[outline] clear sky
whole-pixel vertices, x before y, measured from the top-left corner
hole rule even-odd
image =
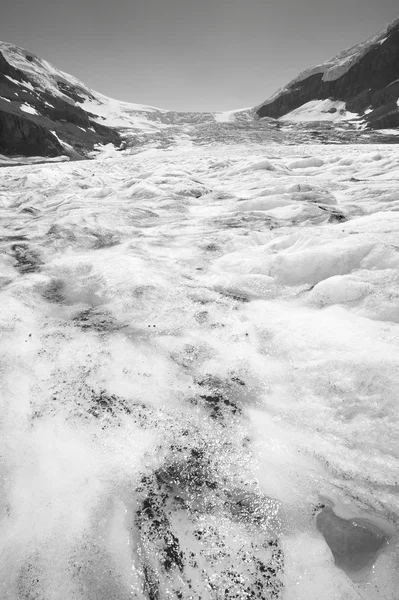
[[[2,0],[0,23],[0,39],[21,46],[46,59],[62,70],[74,75],[96,90],[118,99],[178,110],[226,110],[257,105],[303,70],[327,59],[344,49],[369,37],[399,15],[399,0],[10,0]]]

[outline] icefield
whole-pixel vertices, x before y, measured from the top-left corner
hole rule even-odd
[[[0,467],[0,599],[5,600],[397,600],[399,585],[398,517],[399,513],[399,150],[389,145],[335,146],[228,145],[196,146],[187,145],[88,161],[5,167],[0,170],[1,252],[0,290],[1,351]]]

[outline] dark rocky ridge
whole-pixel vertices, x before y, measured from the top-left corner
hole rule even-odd
[[[295,80],[269,101],[257,108],[258,117],[280,118],[310,101],[327,99],[346,102],[346,110],[363,115],[369,127],[378,129],[399,127],[399,109],[397,103],[399,96],[399,22],[395,22],[388,29],[386,38],[371,44],[367,51],[341,76],[333,80],[323,80],[323,72],[312,74],[301,81]]]
[[[115,129],[98,124],[90,113],[75,105],[76,101],[83,100],[81,92],[78,88],[61,81],[57,84],[64,97],[56,96],[33,81],[27,74],[11,65],[0,50],[0,153],[10,156],[16,155],[53,157],[67,155],[73,158],[83,157],[99,143],[106,144],[111,142],[118,146],[121,141],[120,135]],[[20,107],[28,103],[38,114],[25,113]],[[30,62],[39,61],[36,57],[26,54],[26,60]],[[62,146],[57,136],[67,145]]]
[[[40,156],[55,157],[65,154],[65,151],[53,134],[49,130],[42,126],[37,124],[31,119],[16,115],[0,110],[0,153],[8,155]]]

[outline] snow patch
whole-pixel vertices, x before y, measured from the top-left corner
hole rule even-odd
[[[399,135],[399,129],[379,129],[378,132],[379,134],[388,135]]]
[[[60,144],[65,148],[69,150],[73,150],[73,148],[71,145],[64,141],[60,139],[56,132],[57,131],[51,130],[51,132]]]
[[[253,109],[252,108],[251,106],[250,108],[238,109],[228,111],[224,111],[218,112],[213,113],[216,122],[225,123],[234,121],[234,117],[239,113],[245,112]]]
[[[300,122],[327,121],[332,121],[336,122],[359,118],[359,114],[346,111],[346,102],[327,100],[316,100],[310,101],[280,118],[280,120],[286,120]]]
[[[120,157],[120,151],[111,143],[103,145],[99,144],[95,146],[95,151],[91,154],[100,159],[108,159]]]
[[[14,79],[10,76],[6,75],[5,76],[8,80],[12,82],[16,85],[20,86],[22,85],[20,81]]]
[[[20,105],[20,110],[21,110],[26,113],[36,115],[40,114],[35,110],[35,108],[30,105],[26,103]]]
[[[97,122],[110,127],[116,127],[132,129],[136,129],[149,132],[167,127],[168,125],[161,123],[157,120],[153,120],[147,116],[156,113],[162,113],[167,112],[156,108],[139,104],[130,104],[111,99],[96,93],[95,99],[88,98],[83,102],[77,102],[76,105],[88,112],[97,115]]]

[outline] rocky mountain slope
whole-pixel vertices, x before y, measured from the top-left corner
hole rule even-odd
[[[256,111],[259,117],[284,118],[297,121],[341,121],[349,119],[358,119],[371,128],[380,129],[399,127],[399,18],[368,40],[353,47],[326,62],[303,72],[291,82],[258,107]]]
[[[57,156],[63,154],[68,154],[75,157],[93,148],[96,143],[120,143],[120,137],[117,131],[101,123],[96,115],[83,106],[89,101],[95,102],[94,94],[79,81],[59,71],[46,62],[20,48],[1,42],[0,47],[0,153],[10,155],[21,154],[26,155]]]
[[[379,142],[398,143],[399,137],[394,135],[399,126],[399,18],[374,37],[303,73],[258,108],[234,111],[202,113],[170,111],[149,106],[118,101],[96,92],[74,77],[59,70],[46,61],[12,44],[0,42],[0,154],[7,157],[4,161],[18,161],[20,157],[68,157],[75,159],[91,156],[94,149],[111,144],[109,148],[127,149],[129,153],[143,147],[166,148],[179,145],[227,142],[232,143],[251,141],[266,143],[364,143]],[[288,123],[282,124],[275,120],[282,118]]]
[[[220,128],[227,127],[229,122],[252,119],[253,110],[206,113],[190,113],[170,111],[149,106],[118,101],[105,96],[91,89],[74,77],[59,70],[46,61],[16,46],[0,41],[0,154],[11,156],[21,155],[54,157],[64,155],[74,158],[85,157],[99,144],[120,147],[145,144],[149,139],[182,137],[186,137],[188,127],[190,131],[194,127],[201,129],[210,125]]]

